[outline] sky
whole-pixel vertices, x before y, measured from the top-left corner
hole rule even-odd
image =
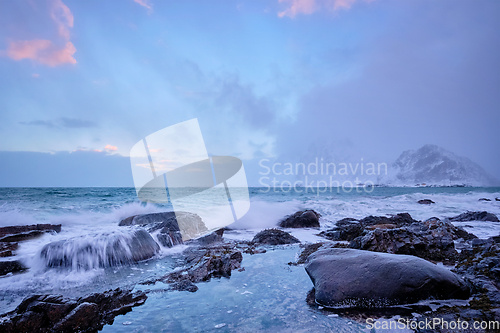
[[[391,163],[405,150],[417,149],[426,144],[435,144],[474,161],[495,177],[500,178],[500,138],[497,134],[500,122],[500,2],[495,0],[225,0],[195,1],[123,0],[119,1],[35,0],[0,1],[0,186],[133,186],[128,157],[132,146],[155,131],[197,117],[209,155],[234,155],[243,160],[250,181],[257,179],[260,159],[294,159],[307,153],[312,145],[325,144],[333,150],[350,150],[350,155]]]

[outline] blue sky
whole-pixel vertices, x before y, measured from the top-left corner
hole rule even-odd
[[[392,0],[314,0],[190,1],[126,0],[120,1],[20,0],[0,2],[0,151],[49,153],[71,159],[71,152],[79,150],[92,157],[81,162],[82,171],[102,160],[102,168],[112,168],[106,155],[117,154],[127,157],[132,146],[150,133],[188,119],[198,118],[209,154],[241,157],[251,174],[258,159],[304,154],[313,141],[351,142],[357,154],[392,163],[403,150],[418,148],[427,143],[436,144],[475,161],[500,179],[500,140],[498,136],[500,91],[500,2],[493,0],[430,0],[414,1]],[[2,155],[6,164],[20,163],[23,157],[11,153]],[[125,171],[112,185],[132,185]],[[96,175],[90,185],[110,185]],[[53,175],[44,184],[66,184]],[[0,185],[12,184],[5,172],[0,177]],[[33,163],[57,163],[38,160]]]

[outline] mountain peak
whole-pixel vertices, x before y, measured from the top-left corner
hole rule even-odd
[[[461,185],[476,186],[492,186],[499,185],[500,181],[491,176],[481,167],[467,158],[458,156],[452,152],[433,144],[427,144],[417,150],[409,150],[402,153],[392,166],[388,178],[379,181],[389,185],[409,185],[411,186],[421,184],[443,186]]]

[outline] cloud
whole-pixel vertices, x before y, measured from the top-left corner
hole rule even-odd
[[[218,88],[215,92],[215,98],[214,103],[217,108],[221,110],[225,110],[229,114],[237,114],[241,116],[243,121],[254,128],[264,128],[274,121],[275,116],[273,111],[275,108],[272,99],[265,96],[257,96],[252,86],[242,84],[237,76],[228,76],[221,81]]]
[[[91,121],[78,119],[72,118],[68,118],[62,117],[64,118],[60,118],[60,122],[63,127],[72,128],[84,128],[97,127],[96,123],[95,123]]]
[[[21,122],[20,123],[20,124],[27,125],[41,126],[49,128],[53,128],[56,127],[54,123],[51,121],[35,120],[37,121]]]
[[[73,57],[73,55],[77,50],[71,42],[67,42],[64,48],[61,49],[56,47],[50,40],[28,40],[26,41],[13,41],[9,43],[9,47],[7,51],[7,56],[16,61],[27,59],[31,59],[45,65],[52,67],[67,63],[74,64],[78,63]]]
[[[58,26],[59,35],[69,42],[70,38],[70,32],[69,28],[72,28],[74,23],[74,19],[73,15],[68,7],[60,0],[54,0],[52,6],[51,17]]]
[[[26,122],[20,122],[20,124],[27,125],[41,126],[49,128],[59,128],[63,127],[68,128],[84,128],[97,127],[97,124],[91,121],[72,118],[67,118],[63,117],[54,121],[50,121],[38,120]]]
[[[115,146],[113,146],[109,144],[105,146],[104,149],[110,151],[116,151],[119,149]]]
[[[51,5],[50,16],[55,23],[58,29],[59,40],[57,44],[50,40],[40,39],[13,41],[9,42],[8,50],[1,52],[12,59],[18,61],[25,59],[30,59],[39,63],[52,67],[65,64],[76,64],[77,62],[73,56],[77,49],[70,40],[70,28],[72,28],[74,23],[74,18],[69,8],[60,0],[51,0]]]
[[[279,0],[280,3],[288,3],[289,7],[283,11],[279,12],[277,16],[282,17],[287,16],[293,18],[299,14],[304,14],[309,15],[322,8],[329,10],[335,11],[341,9],[348,9],[358,0]],[[364,0],[367,2],[370,2],[374,0]]]
[[[148,9],[152,10],[152,5],[149,0],[133,0],[133,1],[142,6]]]

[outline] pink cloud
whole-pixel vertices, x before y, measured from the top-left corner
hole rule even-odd
[[[51,13],[51,17],[58,27],[58,31],[60,36],[69,41],[70,37],[70,28],[72,28],[74,23],[74,19],[73,15],[68,7],[60,0],[53,0]]]
[[[49,40],[29,40],[27,41],[14,41],[10,42],[7,52],[7,56],[17,61],[25,59],[31,59],[45,65],[53,67],[59,65],[67,63],[72,64],[76,64],[77,62],[73,57],[73,55],[77,50],[71,42],[67,42],[64,48],[58,48]]]
[[[315,0],[279,0],[280,3],[285,2],[290,3],[291,1],[290,7],[283,11],[278,13],[278,16],[281,17],[288,16],[293,18],[294,17],[298,14],[300,13],[305,14],[309,14],[313,13],[316,9],[316,4]]]
[[[116,151],[119,149],[115,146],[114,146],[107,144],[109,145],[106,145],[104,149],[110,151]]]
[[[30,59],[39,63],[53,67],[64,64],[76,64],[77,62],[73,55],[77,51],[70,39],[70,30],[73,26],[74,22],[74,18],[72,13],[68,7],[60,0],[47,0],[51,3],[50,16],[57,26],[58,32],[60,39],[57,44],[65,46],[56,46],[53,41],[45,39],[39,39],[15,41],[10,42],[6,51],[0,51],[2,55],[6,55],[12,59],[18,61],[25,59]]]
[[[151,10],[152,8],[152,6],[149,0],[132,0],[138,4]]]
[[[335,11],[341,9],[347,9],[351,8],[354,3],[359,0],[279,0],[280,3],[289,3],[288,7],[284,11],[278,12],[278,16],[281,17],[287,16],[293,18],[299,14],[311,14],[321,8],[326,8]],[[365,0],[365,2],[370,2],[375,0]]]

